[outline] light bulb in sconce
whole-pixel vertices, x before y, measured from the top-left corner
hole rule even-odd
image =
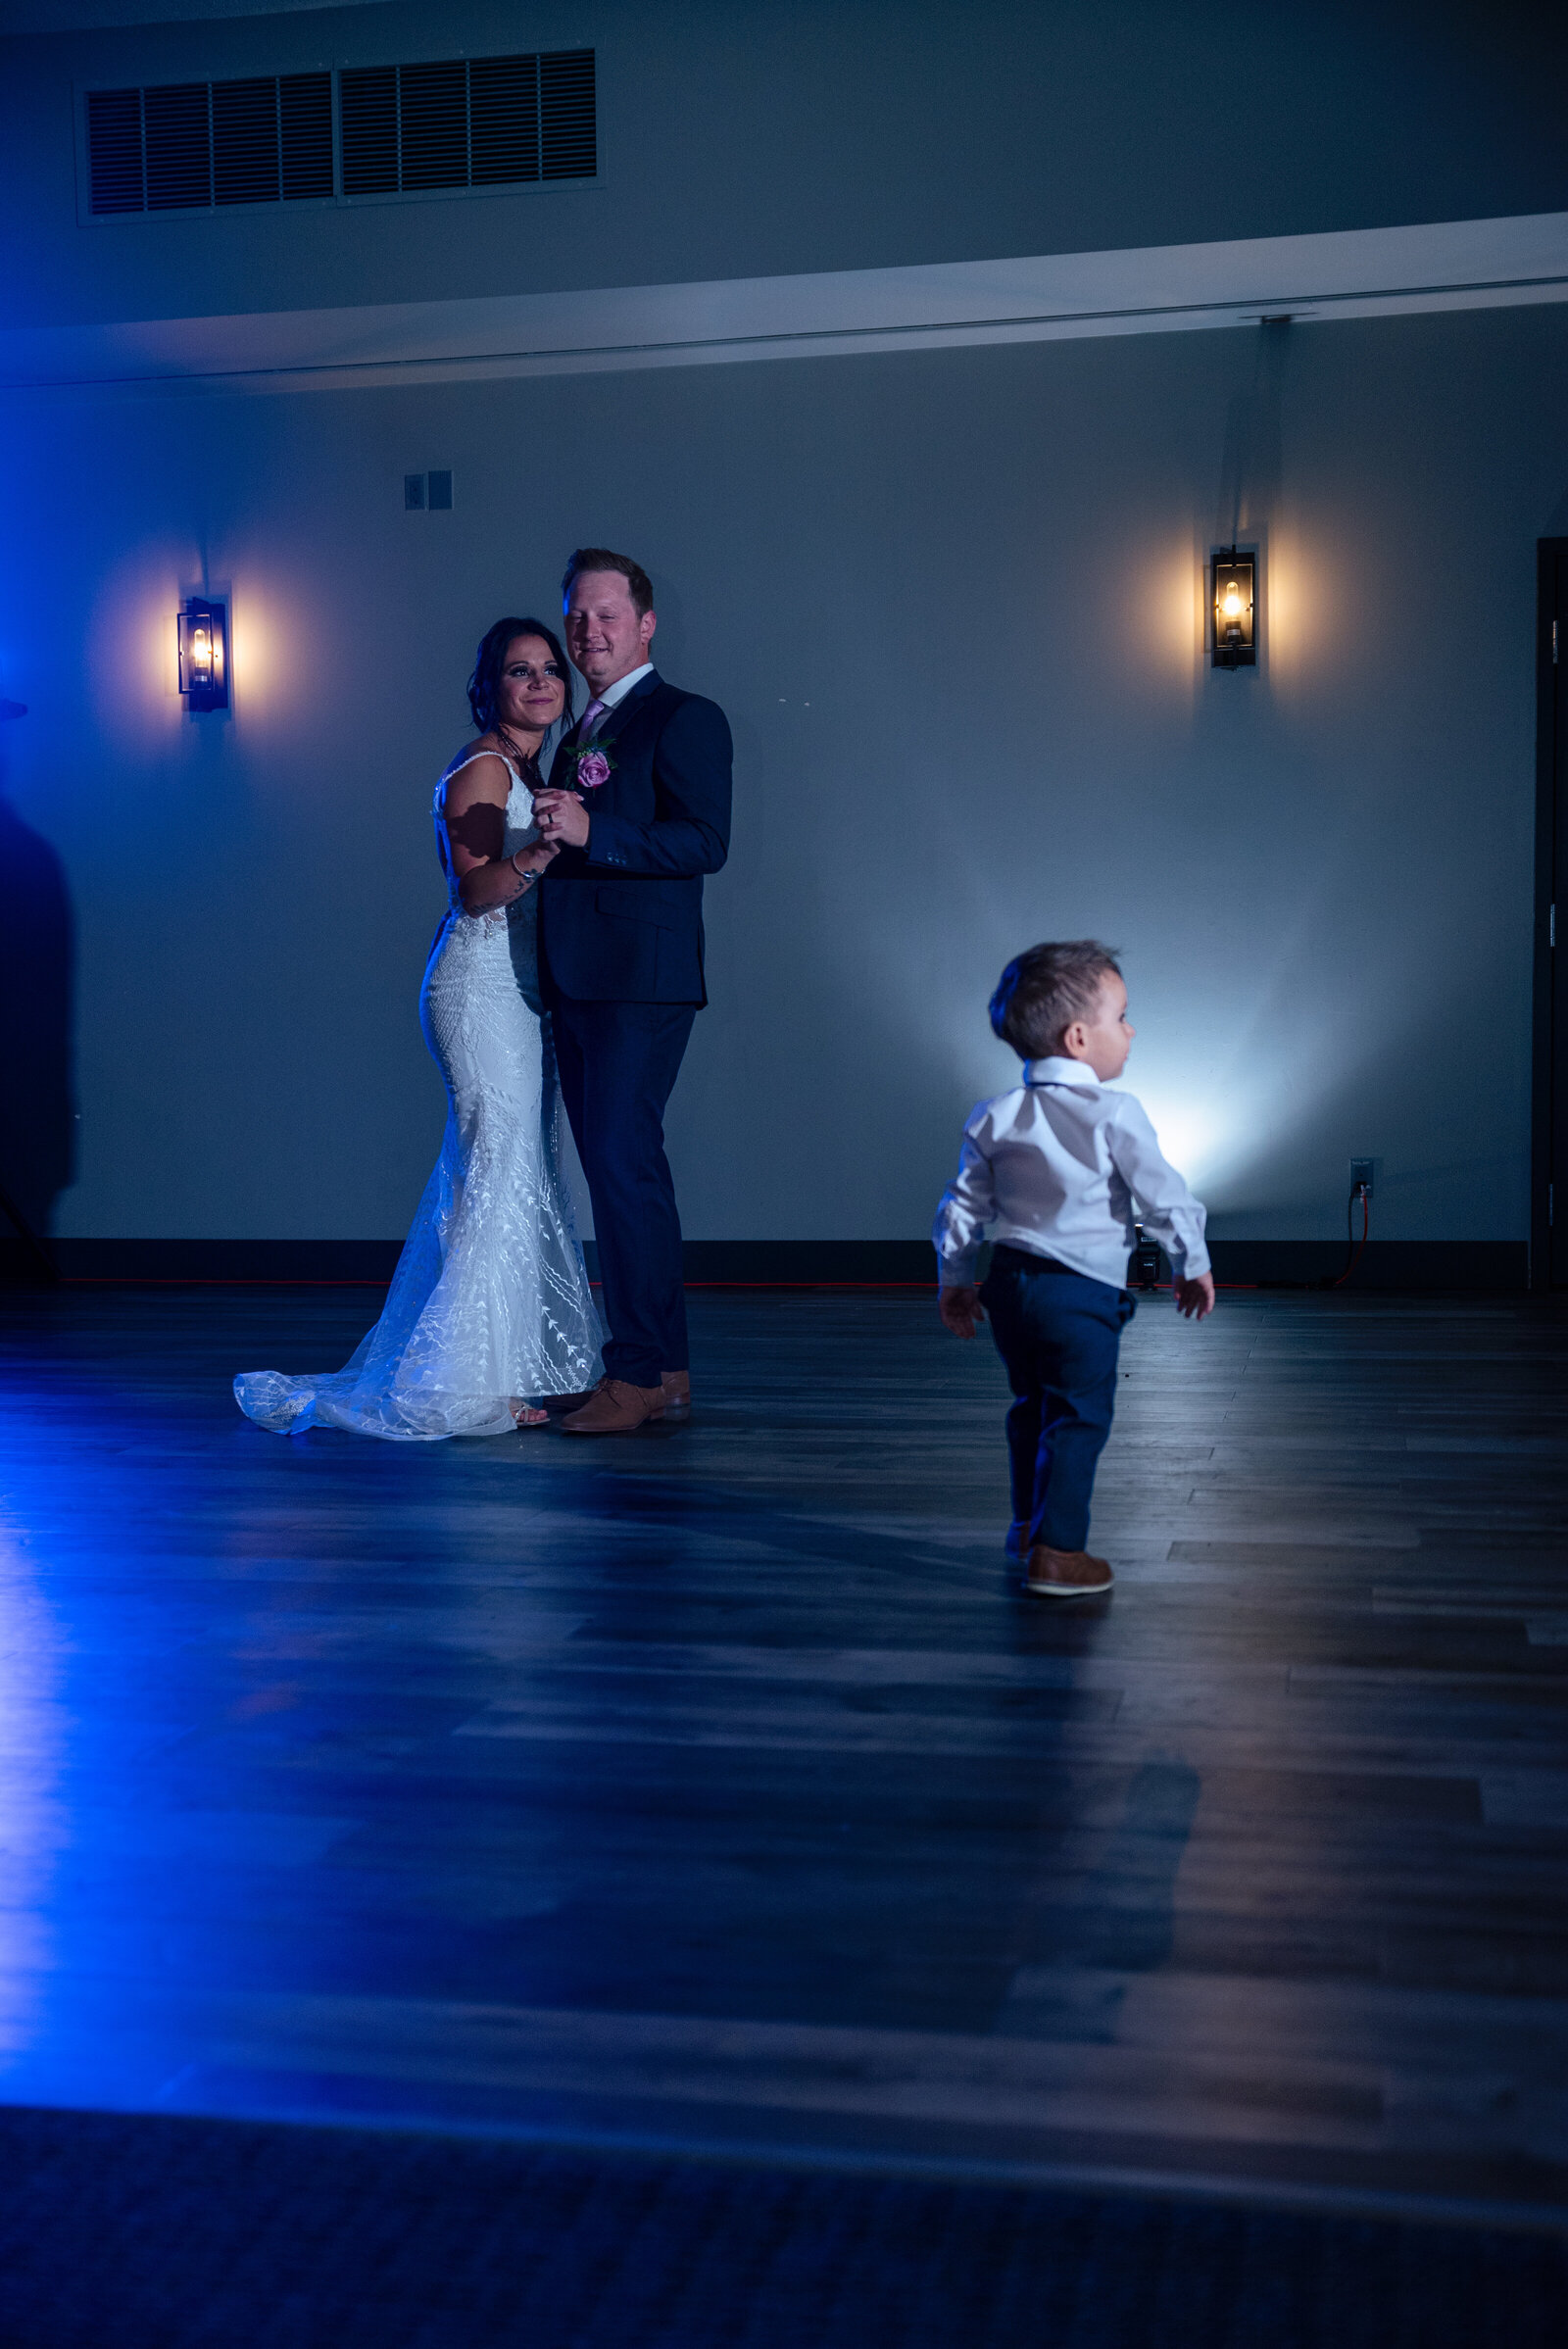
[[[1245,553],[1234,546],[1214,553],[1212,586],[1212,659],[1215,665],[1231,668],[1256,664],[1255,604],[1257,557],[1253,553]]]
[[[193,712],[229,709],[226,615],[223,604],[194,598],[189,599],[176,620],[179,691]]]

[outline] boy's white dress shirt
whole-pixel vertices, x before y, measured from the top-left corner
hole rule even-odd
[[[1044,1256],[1116,1288],[1124,1287],[1136,1212],[1147,1234],[1158,1238],[1179,1276],[1195,1278],[1209,1270],[1204,1208],[1160,1151],[1152,1125],[1136,1098],[1102,1085],[1084,1061],[1056,1055],[1025,1063],[1023,1085],[977,1107],[965,1125],[959,1173],[944,1194],[933,1233],[943,1289],[972,1283],[984,1237]]]

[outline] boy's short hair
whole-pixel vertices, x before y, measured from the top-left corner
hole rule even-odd
[[[1065,1029],[1078,1019],[1092,1019],[1098,1007],[1102,985],[1106,975],[1122,976],[1113,953],[1098,940],[1040,943],[1008,962],[988,1006],[994,1032],[1024,1059],[1049,1057],[1058,1052]]]

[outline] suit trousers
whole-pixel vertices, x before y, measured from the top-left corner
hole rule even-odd
[[[690,1036],[697,1006],[692,1003],[581,1001],[557,994],[551,1007],[561,1088],[592,1201],[605,1322],[610,1334],[603,1353],[607,1375],[643,1387],[657,1386],[663,1370],[685,1370],[689,1365],[679,1216],[663,1143],[662,1116]]]
[[[1015,1400],[1006,1417],[1013,1520],[1028,1526],[1028,1544],[1081,1552],[1087,1543],[1095,1468],[1112,1426],[1120,1334],[1136,1308],[1130,1294],[1025,1250],[999,1243],[981,1295]]]

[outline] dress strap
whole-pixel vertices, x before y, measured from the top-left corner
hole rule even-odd
[[[525,789],[531,789],[524,776],[505,754],[499,751],[481,751],[473,754],[446,770],[442,778],[443,787],[470,764],[478,762],[481,759],[495,757],[504,764],[514,780]]]

